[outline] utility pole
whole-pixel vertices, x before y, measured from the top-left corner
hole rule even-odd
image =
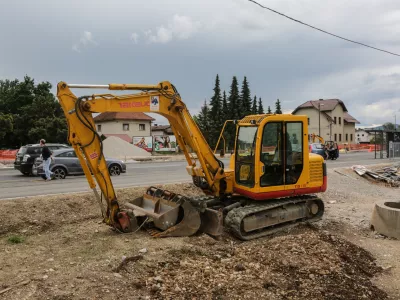
[[[320,121],[320,114],[321,116],[320,111],[320,101],[319,104],[319,136],[321,136],[320,128],[321,130],[320,126],[321,128]]]
[[[320,110],[321,106],[324,106],[324,104],[321,104],[321,101],[324,99],[319,99],[318,107],[319,113],[319,135],[321,138],[321,120],[320,115],[321,117],[321,112]]]

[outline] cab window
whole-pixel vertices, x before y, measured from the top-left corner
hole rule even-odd
[[[261,157],[260,159],[264,166],[262,168],[262,174],[260,180],[260,186],[275,186],[284,184],[283,176],[284,172],[284,165],[283,158],[284,160],[283,144],[283,134],[282,130],[283,130],[282,122],[270,122],[265,125],[263,131],[261,149]]]
[[[254,186],[254,172],[256,139],[257,131],[257,127],[249,126],[240,127],[236,144],[236,156],[235,154],[236,162],[235,167],[236,181],[237,183],[250,187]]]
[[[294,184],[298,181],[303,169],[303,129],[302,122],[270,122],[265,125],[263,130],[260,160],[262,164],[260,182],[260,186],[265,187],[282,185],[287,184]]]
[[[286,152],[286,165],[285,180],[286,184],[295,184],[298,180],[302,172],[303,168],[303,138],[302,140],[303,132],[302,127],[302,122],[286,122],[286,131],[288,139],[287,143]]]

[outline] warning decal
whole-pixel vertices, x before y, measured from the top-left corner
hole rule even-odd
[[[150,96],[150,111],[159,111],[159,96]]]
[[[98,154],[95,152],[89,155],[90,157],[90,159],[94,159],[98,158]]]

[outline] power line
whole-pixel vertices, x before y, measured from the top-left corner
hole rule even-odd
[[[400,56],[400,54],[395,53],[385,50],[374,47],[366,44],[348,39],[332,33],[326,31],[308,24],[301,21],[288,16],[275,10],[262,5],[256,1],[252,0],[247,0],[261,7],[262,8],[266,9],[280,15],[293,21],[299,23],[303,25],[322,32],[327,34],[344,40],[350,42],[360,45],[370,48],[396,56]]]

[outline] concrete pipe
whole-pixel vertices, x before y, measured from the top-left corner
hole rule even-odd
[[[388,237],[397,238],[395,239],[400,239],[400,202],[381,201],[376,203],[373,212],[371,222],[371,228],[379,233]]]

